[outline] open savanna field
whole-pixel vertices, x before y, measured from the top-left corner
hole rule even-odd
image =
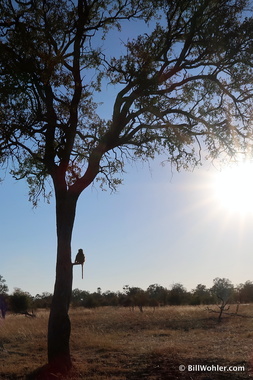
[[[253,318],[253,305],[240,305],[239,314],[246,317],[224,315],[222,322],[218,324],[217,319],[218,314],[208,312],[205,306],[172,306],[156,308],[155,312],[152,308],[144,308],[143,313],[138,310],[132,311],[127,308],[106,307],[89,310],[81,308],[70,310],[72,325],[71,346],[74,368],[68,379],[112,380],[165,379],[187,379],[191,380],[200,379],[210,380],[217,379],[251,379],[251,361],[253,361]],[[6,320],[0,320],[0,379],[26,379],[35,378],[29,375],[39,367],[46,363],[46,351],[48,311],[38,309],[36,318],[31,318],[20,315],[7,314]],[[220,366],[244,366],[245,370],[226,372],[216,370]],[[208,365],[212,371],[203,371],[199,366]],[[178,370],[180,365],[187,366],[185,371]],[[54,374],[51,379],[59,379],[60,375]],[[229,311],[233,312],[236,306],[232,305]],[[191,364],[193,371],[186,370]]]

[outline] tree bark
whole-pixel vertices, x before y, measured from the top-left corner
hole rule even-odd
[[[76,206],[78,196],[71,194],[65,189],[63,190],[56,190],[56,213],[57,235],[57,252],[56,277],[53,297],[51,307],[48,326],[48,359],[49,365],[61,372],[68,371],[72,366],[69,343],[70,339],[71,325],[68,313],[72,291],[72,273],[71,250],[71,246],[72,232],[74,223]]]

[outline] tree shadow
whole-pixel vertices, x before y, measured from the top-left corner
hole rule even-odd
[[[44,365],[38,368],[26,376],[25,380],[52,380],[77,379],[79,378],[79,374],[77,370],[73,367],[69,370],[67,367],[64,371],[61,366],[61,371],[59,371],[58,367],[53,365],[47,364]]]

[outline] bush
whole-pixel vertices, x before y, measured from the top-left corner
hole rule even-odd
[[[20,289],[15,289],[14,293],[9,297],[11,311],[15,313],[20,313],[27,312],[29,308],[31,305],[32,298],[30,294],[26,292],[24,292]]]

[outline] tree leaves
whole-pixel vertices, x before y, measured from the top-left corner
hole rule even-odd
[[[35,0],[26,1],[2,1],[0,25],[0,145],[2,162],[11,156],[16,167],[12,173],[18,178],[26,177],[31,187],[34,201],[42,188],[46,177],[59,178],[68,191],[82,192],[96,177],[113,188],[121,182],[116,173],[124,171],[124,160],[153,158],[158,154],[165,153],[177,169],[191,167],[201,161],[201,148],[206,149],[210,157],[217,157],[220,152],[231,155],[251,144],[252,88],[252,21],[249,2],[242,0],[201,0],[193,2],[180,0],[174,2],[122,0],[90,1],[80,0],[76,2]],[[98,111],[96,103],[99,92],[112,85],[117,92],[111,117],[104,118]],[[121,36],[125,36],[125,27],[135,26],[137,21],[144,24],[143,33],[122,43]],[[118,33],[120,50],[112,56],[109,48],[104,49],[103,45],[112,34],[112,27]]]

